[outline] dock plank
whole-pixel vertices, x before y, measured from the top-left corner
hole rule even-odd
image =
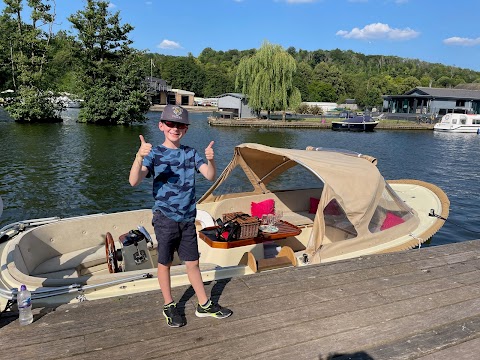
[[[179,329],[167,328],[161,312],[162,298],[159,290],[137,295],[62,305],[54,309],[35,309],[35,323],[21,328],[17,320],[0,323],[1,359],[10,359],[21,346],[23,359],[90,359],[94,357],[122,359],[293,359],[348,359],[393,359],[476,358],[480,344],[480,240],[465,242],[389,254],[375,255],[333,263],[268,271],[249,276],[207,283],[206,287],[214,299],[233,310],[233,316],[224,320],[196,318],[194,314],[196,301],[193,291],[189,286],[172,289],[180,310],[186,316],[187,326]]]

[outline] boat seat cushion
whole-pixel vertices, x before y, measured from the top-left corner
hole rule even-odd
[[[50,273],[71,269],[75,270],[80,265],[87,268],[93,266],[106,262],[105,245],[100,245],[98,246],[70,252],[53,257],[41,263],[32,271],[30,275],[35,275]],[[119,248],[118,243],[115,247]]]
[[[275,212],[275,203],[274,199],[267,199],[265,200],[260,202],[256,202],[252,201],[251,204],[251,216],[257,217],[261,219],[263,214],[274,214]]]

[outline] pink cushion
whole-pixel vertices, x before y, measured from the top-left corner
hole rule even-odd
[[[258,203],[255,202],[251,202],[251,216],[261,218],[263,214],[274,214],[275,210],[275,204],[274,199],[268,199]]]
[[[318,198],[316,198],[310,197],[310,202],[309,213],[314,214],[316,214],[318,207],[320,199]]]
[[[381,227],[381,229],[382,231],[402,223],[405,221],[400,217],[394,214],[389,212],[386,217]]]

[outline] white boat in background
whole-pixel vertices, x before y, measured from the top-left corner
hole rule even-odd
[[[437,131],[451,132],[466,133],[480,133],[480,114],[466,114],[450,113],[443,116],[440,122],[434,125],[434,130]]]
[[[66,108],[81,108],[84,100],[80,99],[75,99],[73,100],[68,100],[65,104]]]

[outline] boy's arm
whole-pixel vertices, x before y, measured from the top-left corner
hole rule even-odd
[[[141,183],[148,173],[147,167],[143,166],[142,162],[144,157],[149,154],[152,148],[151,144],[146,142],[142,135],[139,136],[141,143],[140,147],[136,155],[131,168],[129,176],[129,182],[131,186],[135,186]]]
[[[205,150],[205,155],[207,160],[207,164],[203,164],[199,169],[200,173],[208,180],[212,181],[215,179],[216,175],[216,168],[214,158],[214,152],[213,147],[214,141],[211,141],[210,143]]]

